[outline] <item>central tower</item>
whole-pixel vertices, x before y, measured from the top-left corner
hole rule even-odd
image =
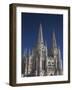
[[[44,59],[45,61],[44,56],[45,48],[44,44],[43,35],[42,28],[42,24],[40,24],[39,29],[38,37],[37,44],[38,58],[39,62],[38,60],[39,64],[39,75],[42,76],[44,75]]]

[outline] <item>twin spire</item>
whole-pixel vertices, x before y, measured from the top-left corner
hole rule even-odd
[[[42,28],[42,24],[40,23],[38,36],[38,44],[43,44],[44,43],[43,36]],[[55,36],[55,32],[53,32],[52,39],[52,48],[57,48],[56,37]]]
[[[43,35],[42,28],[42,24],[40,24],[39,29],[38,37],[38,41],[37,41],[39,46],[40,45],[42,44],[43,45],[44,44]],[[55,32],[53,32],[52,41],[52,48],[57,48],[56,37],[55,36]],[[27,52],[27,48],[25,52],[26,54]],[[46,42],[45,43],[46,45]],[[30,51],[29,52],[30,54]]]

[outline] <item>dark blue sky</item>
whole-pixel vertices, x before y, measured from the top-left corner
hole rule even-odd
[[[46,40],[48,45],[48,48],[51,48],[52,44],[52,33],[55,32],[57,44],[60,48],[61,49],[62,57],[63,55],[63,15],[59,15],[55,14],[57,15],[53,14],[43,14],[29,13],[22,13],[22,17],[21,15],[22,21],[22,55],[26,47],[28,50],[30,48],[31,50],[33,46],[34,47],[37,41],[39,29],[40,23],[42,24],[43,34],[44,40]]]

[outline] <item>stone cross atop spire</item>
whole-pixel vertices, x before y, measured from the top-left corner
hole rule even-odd
[[[43,43],[43,37],[42,28],[42,24],[40,24],[38,36],[38,44]]]

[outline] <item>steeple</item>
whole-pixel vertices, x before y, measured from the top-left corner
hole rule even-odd
[[[26,57],[27,55],[27,48],[26,48],[23,53],[23,57]]]
[[[56,37],[55,36],[55,32],[53,32],[52,42],[52,46],[53,50],[55,48],[57,48]]]
[[[43,57],[42,59],[43,55],[43,49],[44,45],[43,38],[42,28],[42,24],[40,24],[38,36],[37,46],[39,55],[39,62],[38,60],[39,64],[39,75],[42,76],[43,74],[43,69],[42,71],[43,65],[42,67]]]
[[[30,49],[29,48],[29,57],[31,53]]]
[[[59,66],[58,64],[59,68],[59,72],[61,76],[62,74],[62,60],[60,48],[58,50],[58,58],[59,62],[58,60],[59,64],[58,62]]]
[[[38,44],[44,43],[43,42],[43,37],[42,28],[42,24],[40,24],[38,36]]]
[[[31,55],[30,57],[31,53],[29,48],[29,50],[28,61],[28,74],[32,73],[31,72]]]
[[[47,42],[45,40],[45,44],[46,56],[47,58],[48,53],[47,46]]]

